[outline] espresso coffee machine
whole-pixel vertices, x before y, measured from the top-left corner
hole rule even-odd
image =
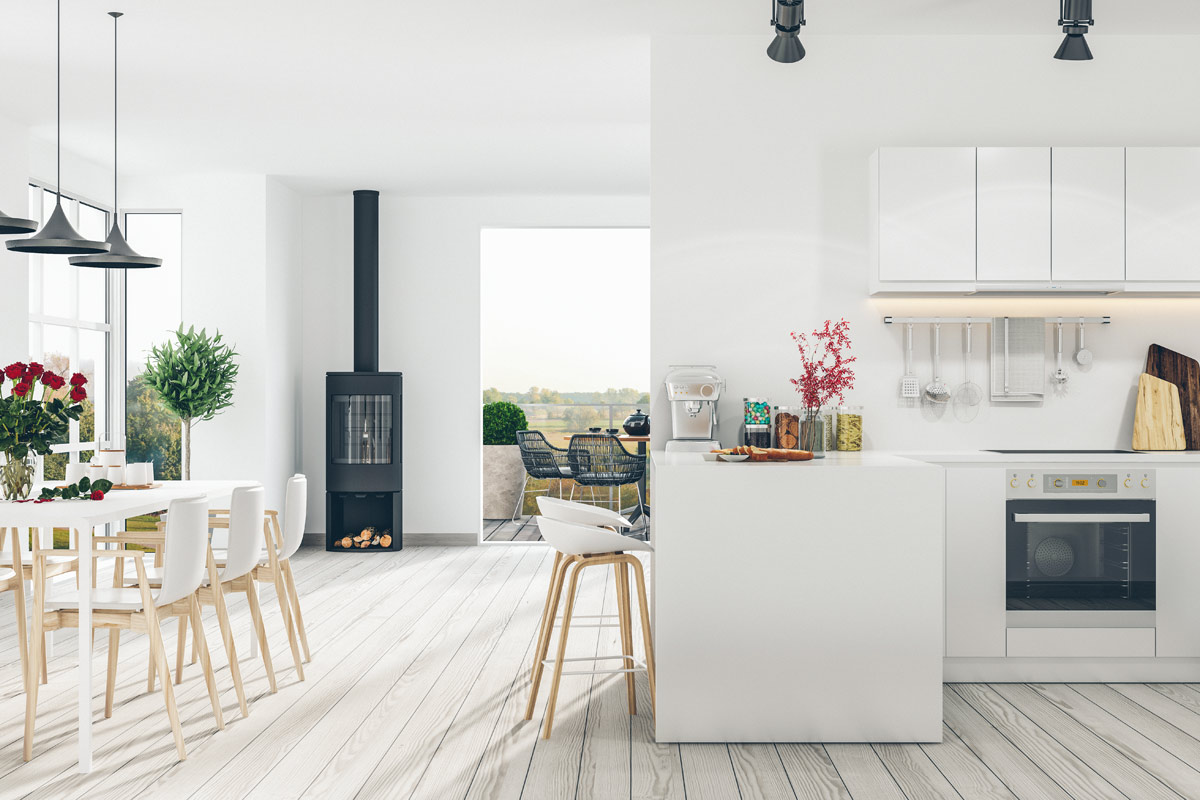
[[[721,446],[714,438],[714,430],[717,425],[717,404],[725,382],[711,365],[682,365],[670,367],[664,381],[668,399],[671,403],[672,439],[665,444],[667,452],[708,452]]]

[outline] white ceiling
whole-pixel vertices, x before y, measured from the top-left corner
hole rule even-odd
[[[114,6],[128,15],[122,19],[122,172],[148,174],[197,170],[275,174],[306,191],[339,191],[366,186],[408,193],[648,193],[650,137],[650,33],[750,34],[769,38],[769,0],[522,0],[469,4],[444,0],[348,0],[332,5],[305,0],[212,0],[204,3],[127,0]],[[1056,0],[808,0],[808,34],[1055,34]],[[64,146],[105,165],[110,161],[111,23],[106,6],[88,0],[64,0]],[[0,33],[0,68],[8,86],[23,87],[5,97],[3,115],[31,125],[38,136],[53,139],[54,3],[9,3]],[[1200,2],[1177,0],[1149,3],[1096,0],[1095,48],[1105,34],[1200,33]]]

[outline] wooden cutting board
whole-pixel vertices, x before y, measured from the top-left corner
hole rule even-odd
[[[1179,390],[1187,448],[1191,450],[1200,450],[1200,362],[1156,344],[1149,345],[1145,373],[1175,384]]]
[[[1179,391],[1175,384],[1144,373],[1139,376],[1132,448],[1136,450],[1153,451],[1187,450],[1187,443],[1184,431]]]

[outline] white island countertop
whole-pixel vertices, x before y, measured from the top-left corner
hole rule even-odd
[[[660,742],[932,742],[942,738],[943,592],[945,469],[939,466],[888,453],[839,454],[811,462],[743,463],[709,462],[700,455],[659,452],[652,453],[655,620],[657,675],[656,736]]]

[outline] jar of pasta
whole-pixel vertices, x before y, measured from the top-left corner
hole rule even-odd
[[[862,406],[841,406],[838,410],[836,425],[836,443],[838,451],[862,451],[863,422],[862,417]]]

